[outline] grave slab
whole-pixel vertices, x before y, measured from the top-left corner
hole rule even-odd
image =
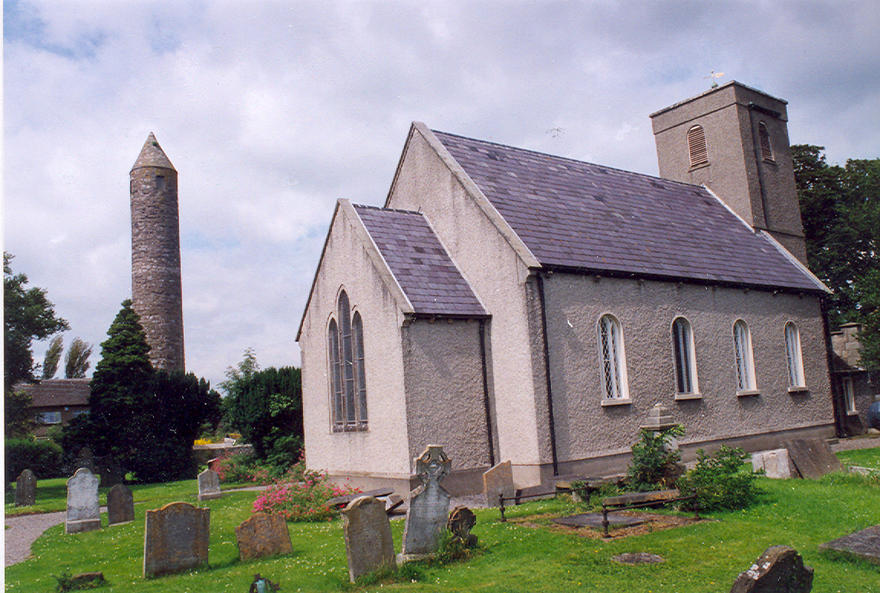
[[[880,524],[831,541],[820,545],[818,549],[825,550],[833,550],[847,555],[861,558],[876,564],[880,564]]]
[[[65,531],[69,534],[101,529],[99,504],[98,499],[98,478],[87,468],[81,466],[67,482],[67,510]]]
[[[551,521],[561,525],[577,528],[584,527],[590,527],[598,529],[603,529],[602,518],[602,513],[583,513],[554,519]],[[648,520],[643,518],[625,515],[617,513],[608,512],[609,527],[620,527],[640,525],[648,522]]]
[[[235,530],[240,559],[244,560],[292,553],[292,547],[289,533],[285,519],[280,515],[275,515],[264,513],[256,513],[237,526]]]
[[[145,527],[143,573],[144,577],[153,577],[185,571],[208,563],[208,554],[210,509],[196,507],[184,502],[172,502],[158,509],[146,511]]]
[[[751,459],[753,471],[763,470],[766,477],[774,479],[787,479],[793,477],[792,472],[788,449],[777,449],[752,453]]]
[[[384,567],[395,567],[395,556],[389,519],[385,511],[385,504],[373,497],[363,496],[352,501],[342,510],[344,534],[350,581],[354,582],[358,577]]]
[[[31,506],[35,504],[36,490],[36,478],[33,472],[29,469],[24,469],[17,478],[15,492],[15,506]]]
[[[821,439],[795,439],[783,443],[789,452],[791,460],[801,477],[815,479],[831,472],[841,470],[841,464],[826,442]]]

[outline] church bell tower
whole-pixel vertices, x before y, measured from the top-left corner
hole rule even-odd
[[[130,193],[132,240],[132,298],[134,310],[138,313],[150,348],[149,358],[154,367],[169,370],[184,370],[184,345],[178,207],[178,173],[151,132],[130,172]]]
[[[751,226],[769,233],[802,263],[806,266],[806,251],[787,129],[787,102],[732,80],[696,96],[651,114],[657,150],[660,176],[669,179],[706,186]]]

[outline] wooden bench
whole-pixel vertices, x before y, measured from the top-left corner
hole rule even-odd
[[[674,489],[655,491],[631,493],[605,498],[602,502],[603,525],[604,537],[609,537],[609,527],[608,514],[609,510],[624,510],[657,506],[669,503],[694,499],[695,495],[681,496],[680,490]],[[698,509],[695,513],[695,518],[699,519]]]

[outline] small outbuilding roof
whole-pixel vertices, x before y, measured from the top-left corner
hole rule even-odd
[[[442,132],[433,133],[544,267],[645,277],[815,292],[826,291],[823,285],[766,233],[753,230],[706,188]]]
[[[358,205],[352,205],[417,315],[432,315],[466,317],[488,317],[486,311],[440,242],[423,215],[417,212]]]
[[[15,386],[15,390],[24,392],[32,397],[31,408],[42,408],[72,406],[87,406],[90,393],[90,378],[81,378],[79,379],[45,379],[35,383],[21,383]]]

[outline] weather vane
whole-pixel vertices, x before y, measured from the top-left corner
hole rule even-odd
[[[709,76],[703,77],[706,79],[712,79],[711,88],[715,88],[718,87],[718,79],[724,76],[723,72],[716,72],[712,70]]]

